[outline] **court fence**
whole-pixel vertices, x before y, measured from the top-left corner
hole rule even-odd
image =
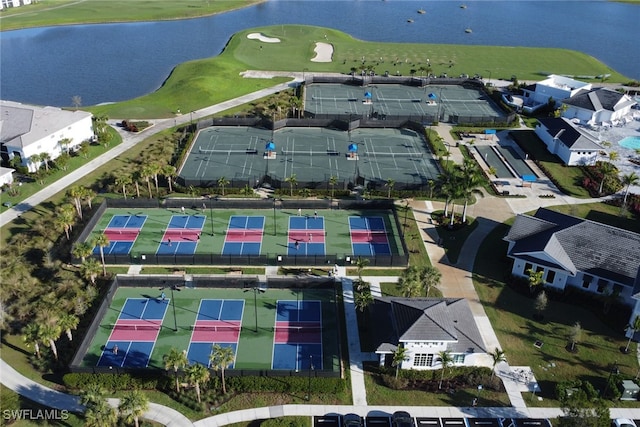
[[[110,308],[114,296],[119,287],[139,287],[153,289],[153,293],[157,294],[161,289],[200,288],[219,288],[252,289],[260,284],[258,276],[245,276],[237,278],[220,275],[130,275],[118,274],[114,279],[107,290],[104,298],[83,338],[69,366],[69,370],[74,373],[87,373],[147,375],[151,372],[165,371],[164,367],[154,368],[134,368],[99,366],[83,366],[83,361],[106,313]],[[225,375],[234,377],[243,376],[298,377],[339,378],[343,370],[341,366],[331,366],[331,368],[308,371],[282,370],[271,370],[231,369],[225,370]],[[337,291],[337,283],[333,278],[315,277],[311,276],[303,277],[268,276],[265,288],[287,289],[324,289]],[[341,321],[337,334],[341,334],[344,329],[344,325]],[[212,375],[219,375],[215,370],[211,370]],[[335,298],[337,310],[337,298]],[[340,353],[342,348],[340,344]]]
[[[104,254],[105,264],[114,265],[220,265],[245,266],[267,265],[290,266],[315,266],[352,265],[358,257],[368,259],[371,267],[407,267],[409,260],[408,252],[394,202],[386,199],[372,200],[343,200],[335,201],[328,199],[309,200],[267,199],[229,199],[210,197],[203,198],[135,199],[105,199],[99,206],[73,245],[87,240],[107,208],[158,209],[179,209],[184,206],[199,209],[285,209],[296,210],[300,208],[306,211],[332,209],[367,210],[392,210],[397,232],[401,234],[402,254],[394,255],[356,256],[349,253],[339,253],[307,256],[282,253],[268,253],[260,255],[182,254],[144,254],[140,253],[118,254]],[[80,264],[82,260],[73,256],[72,263]],[[100,254],[91,254],[93,258],[101,261]]]

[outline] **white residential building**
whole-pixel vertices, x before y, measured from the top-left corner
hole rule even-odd
[[[439,352],[448,351],[453,359],[453,364],[457,366],[486,366],[486,348],[467,301],[461,298],[414,298],[376,297],[371,308],[373,312],[371,329],[375,335],[376,351],[381,366],[390,366],[396,349],[401,346],[407,349],[407,359],[402,362],[401,369],[430,370],[442,368]]]
[[[13,182],[13,174],[15,170],[10,168],[0,167],[0,187],[1,187],[5,185],[11,185]]]
[[[555,75],[549,75],[546,79],[523,88],[524,106],[532,108],[547,104],[551,98],[556,101],[556,106],[560,106],[562,100],[573,96],[582,90],[590,90],[592,86],[591,83],[582,82],[566,77]]]
[[[30,156],[48,153],[52,161],[64,151],[74,151],[85,141],[93,140],[94,135],[92,121],[92,114],[84,111],[69,111],[54,107],[44,107],[21,104],[16,102],[0,100],[0,153],[5,160],[10,160],[17,156],[21,159],[21,164],[33,172],[40,168],[41,162],[34,163],[30,160]],[[72,142],[66,146],[61,146],[60,141],[66,139]]]
[[[0,0],[0,10],[5,9],[18,7],[32,4],[32,0]]]
[[[535,129],[535,133],[545,144],[549,152],[556,155],[568,166],[587,165],[594,165],[603,147],[597,142],[595,138],[566,118],[549,118],[538,119],[538,124]]]
[[[561,101],[567,108],[562,112],[563,117],[586,124],[600,125],[607,124],[614,124],[628,116],[631,116],[631,108],[637,103],[629,96],[607,88],[598,88],[591,90],[582,90],[567,99]]]

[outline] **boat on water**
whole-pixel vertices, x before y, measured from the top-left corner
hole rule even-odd
[[[424,14],[427,12],[423,9],[419,9],[417,12],[420,14]]]
[[[466,28],[465,31],[465,33],[472,33],[472,29],[470,28]]]
[[[461,4],[460,7],[462,9],[466,9],[467,7],[467,5],[465,4]]]
[[[413,23],[414,21],[414,20],[410,18],[408,19],[407,20],[408,23]]]

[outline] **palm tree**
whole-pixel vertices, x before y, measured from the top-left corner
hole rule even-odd
[[[230,184],[229,180],[226,179],[226,177],[222,176],[217,181],[218,186],[221,190],[221,195],[224,196],[225,194],[225,187]]]
[[[401,344],[396,347],[396,349],[393,354],[392,366],[396,368],[395,378],[398,378],[400,368],[403,362],[409,359],[408,354],[408,349]]]
[[[635,185],[640,181],[640,177],[634,172],[622,175],[621,180],[622,184],[626,187],[625,190],[622,208],[623,209],[626,207],[627,199],[630,187],[630,186]]]
[[[51,156],[50,153],[46,152],[43,152],[39,154],[40,158],[44,163],[45,168],[46,172],[49,172],[49,161],[51,160]]]
[[[82,277],[89,280],[91,284],[95,285],[97,277],[99,274],[101,267],[100,263],[94,258],[88,258],[84,261],[83,261],[80,267],[80,272]]]
[[[92,209],[92,202],[93,200],[96,196],[96,192],[89,188],[84,189],[86,190],[83,196],[83,200],[86,201],[87,205],[90,210]]]
[[[290,195],[292,198],[293,194],[293,187],[296,186],[297,186],[297,181],[296,174],[291,174],[290,176],[285,178],[285,182],[289,183],[290,187]]]
[[[107,401],[103,399],[87,407],[85,414],[85,427],[107,427],[116,426],[118,419],[116,409],[111,406]]]
[[[439,389],[441,389],[445,371],[453,362],[453,359],[451,355],[450,351],[446,350],[438,352],[438,356],[442,366],[442,371],[441,378],[439,384]]]
[[[120,412],[124,417],[126,422],[129,423],[134,422],[135,427],[139,427],[139,418],[149,409],[149,401],[146,395],[141,390],[131,390],[123,395],[118,408]]]
[[[26,325],[23,329],[23,340],[28,346],[33,345],[37,359],[41,359],[40,347],[40,343],[42,340],[42,335],[40,326],[37,322],[33,322]]]
[[[163,359],[165,364],[165,370],[173,369],[175,377],[176,392],[180,394],[180,384],[178,378],[178,371],[183,368],[188,364],[188,360],[187,355],[185,351],[181,351],[176,348],[172,347],[168,353],[164,355]]]
[[[495,371],[497,364],[506,361],[505,352],[500,349],[496,347],[493,352],[490,353],[491,356],[493,361],[493,368],[491,378],[493,378],[495,374]]]
[[[79,318],[72,314],[66,313],[61,315],[58,321],[59,326],[66,334],[69,340],[69,341],[73,341],[72,330],[76,329],[79,323]]]
[[[368,258],[357,257],[356,261],[356,265],[358,277],[360,282],[362,282],[362,274],[365,268],[369,265],[370,261]]]
[[[58,141],[58,145],[60,146],[61,152],[65,153],[68,152],[69,145],[73,144],[72,143],[72,139],[68,138],[64,138]]]
[[[148,165],[152,178],[153,178],[156,190],[156,194],[160,195],[159,194],[158,175],[162,172],[162,168],[160,164],[156,162],[154,162]]]
[[[149,198],[153,198],[153,195],[151,185],[151,180],[154,175],[154,168],[149,164],[148,164],[142,167],[141,174],[142,179],[146,182],[148,188]]]
[[[167,181],[169,189],[169,192],[172,193],[172,183],[173,179],[176,175],[177,170],[176,170],[175,166],[168,164],[162,167],[161,175],[162,174],[164,176]]]
[[[93,239],[94,247],[98,246],[99,248],[101,259],[103,270],[103,276],[107,275],[106,269],[106,265],[104,257],[104,248],[109,246],[110,242],[108,238],[104,233],[100,233]]]
[[[619,159],[619,153],[615,151],[612,151],[608,153],[608,158],[609,156],[610,161],[614,162]]]
[[[354,305],[360,312],[364,312],[364,311],[369,305],[373,303],[374,299],[369,288],[365,289],[362,289],[354,294]]]
[[[126,190],[128,185],[132,184],[132,179],[131,175],[126,174],[122,173],[116,179],[116,185],[120,186],[121,187],[124,198],[125,200],[127,197],[127,190]]]
[[[461,187],[461,193],[464,199],[464,206],[463,210],[462,223],[466,223],[466,216],[468,204],[474,195],[484,196],[480,189],[481,183],[481,176],[473,161],[466,159],[464,160],[462,172],[463,174],[460,181]]]
[[[215,343],[212,348],[212,352],[210,355],[210,364],[213,369],[217,371],[219,369],[221,372],[223,394],[226,394],[226,390],[225,373],[226,368],[233,364],[235,359],[235,354],[233,348],[227,346],[223,347]]]
[[[385,185],[388,189],[388,193],[387,198],[390,199],[391,197],[391,192],[393,188],[395,185],[395,180],[391,179],[387,179]]]
[[[34,154],[29,157],[29,162],[33,164],[35,169],[34,172],[37,172],[40,166],[41,160],[40,154]]]
[[[400,277],[398,281],[399,286],[403,296],[410,298],[419,296],[420,292],[419,274],[417,266],[411,266],[404,270]]]
[[[80,403],[85,406],[89,407],[94,405],[105,399],[106,393],[104,389],[100,386],[95,383],[89,382],[84,386],[82,391],[80,394]]]
[[[56,210],[56,215],[54,221],[56,228],[62,229],[65,233],[67,240],[70,240],[70,232],[72,229],[75,217],[74,209],[73,205],[69,204],[59,206]]]
[[[188,383],[194,386],[196,390],[197,399],[200,404],[201,402],[201,392],[200,385],[208,381],[210,377],[210,373],[207,367],[199,363],[195,363],[195,364],[188,366],[185,371],[186,376]]]
[[[82,207],[81,203],[83,196],[84,198],[85,191],[84,187],[77,185],[72,187],[67,191],[67,195],[72,201],[78,216],[81,220],[83,218]]]
[[[79,242],[73,247],[72,251],[72,255],[77,258],[80,258],[83,263],[86,258],[92,254],[94,246],[93,246],[88,242]]]
[[[627,331],[632,331],[632,332],[626,345],[624,351],[626,354],[629,350],[629,347],[631,342],[634,337],[636,331],[640,330],[640,316],[636,315],[633,322],[627,326]]]
[[[600,171],[601,175],[602,173],[602,178],[599,187],[598,194],[602,194],[604,186],[605,181],[616,173],[617,169],[611,162],[598,162]]]
[[[419,271],[418,278],[422,288],[425,292],[427,297],[429,297],[430,290],[437,287],[440,283],[442,275],[440,271],[436,267],[430,266],[423,266]]]
[[[331,187],[331,199],[335,198],[334,197],[334,193],[335,187],[336,186],[338,182],[338,178],[337,177],[332,175],[329,180],[329,184]]]
[[[58,356],[57,347],[55,342],[60,336],[62,332],[62,329],[59,324],[47,323],[43,323],[40,327],[40,331],[43,342],[48,342],[55,359],[58,360]]]

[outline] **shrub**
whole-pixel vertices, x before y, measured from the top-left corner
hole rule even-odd
[[[82,390],[91,385],[96,385],[111,391],[139,389],[161,389],[167,387],[167,384],[173,384],[172,379],[167,377],[164,373],[158,374],[159,373],[139,376],[133,376],[130,374],[104,374],[82,373],[69,373],[64,375],[63,382],[67,388],[74,390]]]
[[[394,375],[383,374],[381,378],[384,385],[392,389],[397,390],[406,388],[408,384],[408,380],[400,376],[396,379]]]

